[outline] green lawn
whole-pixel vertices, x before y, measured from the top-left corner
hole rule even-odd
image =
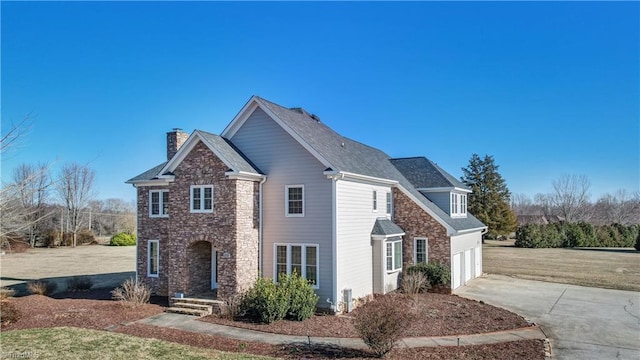
[[[198,348],[155,339],[140,338],[122,334],[103,331],[64,327],[57,328],[33,329],[9,331],[0,333],[1,358],[8,358],[67,359],[128,359],[172,359],[212,359],[229,360],[252,359],[271,359],[271,358],[246,354],[222,352],[214,350]]]

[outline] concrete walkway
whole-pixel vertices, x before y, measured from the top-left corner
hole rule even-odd
[[[329,345],[357,349],[363,349],[368,348],[360,338],[353,338],[313,337],[275,334],[215,324],[197,320],[197,318],[189,315],[163,313],[137,321],[137,323],[171,328],[198,333],[222,336],[239,340],[275,344],[293,344],[297,343],[310,344]],[[525,328],[481,334],[453,336],[429,337],[416,337],[404,338],[398,343],[398,347],[427,347],[490,344],[529,339],[546,339],[545,334],[536,326]]]

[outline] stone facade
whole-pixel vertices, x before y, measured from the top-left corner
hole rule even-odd
[[[173,157],[188,138],[189,134],[184,132],[180,129],[177,128],[172,131],[167,133],[167,160],[169,160]]]
[[[451,261],[450,238],[447,234],[447,229],[421,208],[399,189],[393,188],[394,204],[394,214],[393,221],[405,231],[403,243],[403,268],[405,269],[414,264],[413,254],[414,240],[415,237],[426,237],[428,240],[428,257],[429,261],[438,261],[450,266]]]
[[[169,216],[165,218],[149,218],[149,187],[138,187],[138,274],[141,280],[150,285],[157,295],[171,295],[176,292],[184,292],[188,297],[211,290],[211,255],[213,248],[218,252],[217,270],[218,298],[225,298],[251,286],[258,276],[258,212],[259,186],[257,181],[230,179],[225,175],[229,168],[202,142],[198,142],[173,172],[176,179],[165,188],[169,190]],[[191,213],[190,208],[191,185],[213,185],[213,213]],[[160,261],[159,278],[147,277],[147,241],[159,239],[160,249]]]

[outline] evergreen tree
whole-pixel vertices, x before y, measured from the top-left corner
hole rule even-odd
[[[517,218],[509,206],[510,198],[511,195],[503,178],[498,172],[499,166],[495,164],[493,156],[486,155],[482,160],[477,154],[473,154],[467,167],[463,169],[463,176],[460,180],[471,188],[472,192],[469,196],[468,210],[488,227],[488,234],[494,238],[500,235],[507,235],[516,229],[517,225]]]

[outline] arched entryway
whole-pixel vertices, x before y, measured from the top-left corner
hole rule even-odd
[[[216,252],[211,243],[207,241],[198,241],[191,244],[187,249],[188,273],[188,279],[189,283],[188,290],[188,295],[193,296],[195,295],[209,293],[217,287],[217,269]]]

